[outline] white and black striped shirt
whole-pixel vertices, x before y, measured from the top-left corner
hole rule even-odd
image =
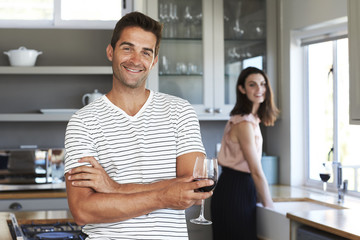
[[[188,102],[177,97],[151,91],[148,99],[142,108],[135,116],[130,116],[109,101],[105,96],[86,106],[73,115],[67,126],[65,141],[66,154],[65,163],[65,172],[75,167],[82,165],[77,162],[82,156],[94,156],[113,180],[121,184],[130,183],[149,183],[164,179],[176,178],[176,157],[191,152],[201,152],[205,153],[201,138],[198,119],[194,110]],[[89,224],[84,227],[84,232],[88,234],[90,239],[188,239],[187,229],[184,210],[160,209],[146,215],[120,222],[101,224]]]

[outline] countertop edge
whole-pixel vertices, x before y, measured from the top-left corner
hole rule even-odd
[[[44,190],[46,191],[34,191],[14,192],[8,192],[0,193],[0,200],[17,199],[27,199],[46,198],[67,198],[67,194],[65,190],[63,191],[48,191]]]
[[[350,232],[339,229],[328,225],[322,224],[318,222],[313,221],[305,217],[299,213],[290,212],[286,214],[286,217],[292,220],[320,230],[337,235],[338,236],[346,238],[353,240],[360,240],[360,236],[353,234]],[[322,212],[333,211],[347,211],[345,210],[321,210]]]

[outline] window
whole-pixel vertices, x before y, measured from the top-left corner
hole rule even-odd
[[[358,150],[358,139],[360,135],[360,125],[349,125],[349,82],[348,49],[348,38],[338,39],[307,44],[303,47],[307,62],[306,66],[307,70],[307,103],[308,125],[307,129],[308,133],[308,164],[309,180],[315,182],[320,182],[319,174],[323,163],[330,161],[340,162],[343,167],[343,180],[348,179],[348,190],[356,192],[360,192],[360,164]],[[334,188],[334,174],[332,174],[329,182],[330,187]]]
[[[61,28],[113,28],[116,22],[126,13],[132,11],[132,0],[46,0],[0,0],[0,27],[5,28],[10,28],[19,27],[23,28],[30,27],[40,28],[44,27]]]

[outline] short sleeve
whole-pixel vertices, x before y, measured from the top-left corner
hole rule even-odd
[[[200,128],[199,122],[196,114],[192,106],[191,106],[186,100],[182,106],[178,110],[178,117],[176,125],[177,131],[177,157],[187,153],[196,152],[201,152],[205,154],[205,149],[204,149],[201,137]]]
[[[65,157],[65,173],[71,169],[83,165],[90,165],[86,163],[78,163],[78,160],[83,157],[90,156],[94,156],[97,160],[97,153],[94,146],[93,141],[91,137],[91,129],[81,118],[78,114],[74,114],[70,120],[67,126],[65,136],[65,148],[66,152]]]

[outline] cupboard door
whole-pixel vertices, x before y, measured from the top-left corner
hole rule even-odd
[[[212,64],[213,54],[212,1],[204,0],[158,0],[156,5],[147,6],[149,15],[158,20],[164,25],[163,34],[159,53],[158,70],[150,76],[148,87],[154,90],[180,97],[189,101],[194,107],[199,117],[207,116],[212,116],[213,110],[213,98],[212,94],[213,84]]]
[[[226,0],[222,1],[215,1],[214,9],[221,9],[215,13],[215,18],[223,20],[214,22],[215,32],[221,33],[214,38],[222,38],[215,41],[218,48],[214,48],[215,52],[215,58],[217,62],[213,65],[218,69],[215,73],[215,90],[214,94],[216,100],[215,105],[215,109],[225,115],[228,115],[236,101],[236,85],[239,74],[244,69],[249,66],[253,66],[267,71],[266,63],[267,29],[267,21],[266,0]]]
[[[359,93],[360,85],[360,70],[358,66],[360,59],[360,49],[359,45],[360,37],[360,2],[357,0],[348,0],[348,25],[349,47],[349,67],[350,89],[350,124],[360,124],[360,91]]]

